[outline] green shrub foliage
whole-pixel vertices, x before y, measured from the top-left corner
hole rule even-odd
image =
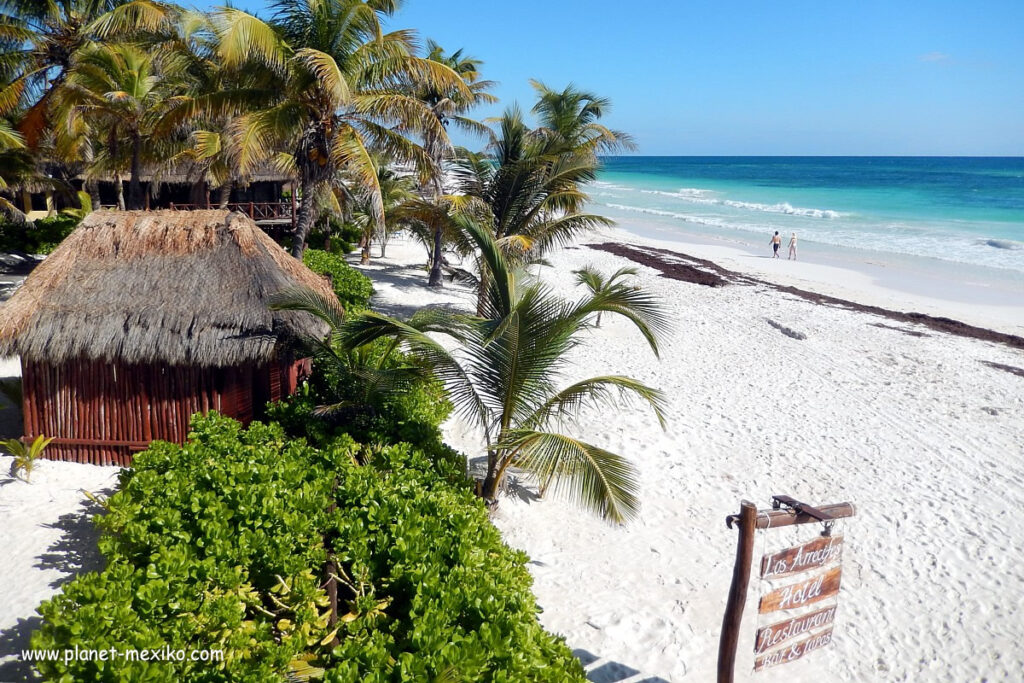
[[[30,254],[50,254],[60,242],[70,234],[79,223],[81,219],[69,215],[59,214],[54,216],[35,220],[35,227],[12,223],[6,223],[0,224],[0,251],[18,251]]]
[[[317,223],[311,231],[306,243],[313,245],[325,245],[329,239],[330,252],[338,255],[350,253],[356,249],[357,244],[362,236],[362,229],[353,223],[341,221],[334,217],[330,217],[326,223]]]
[[[122,471],[120,490],[108,500],[109,513],[98,519],[105,570],[79,576],[39,608],[45,622],[31,639],[34,649],[115,648],[223,649],[224,662],[190,662],[59,661],[36,665],[48,681],[285,681],[289,671],[334,683],[354,681],[583,681],[583,670],[563,642],[540,628],[524,555],[505,546],[464,476],[460,456],[442,445],[425,452],[406,444],[367,448],[344,436],[320,450],[300,440],[287,440],[280,426],[255,423],[245,430],[231,419],[210,415],[196,419],[187,445],[155,444],[135,458],[135,469]],[[324,569],[336,566],[339,622],[330,627]]]
[[[344,308],[350,312],[366,308],[373,292],[371,280],[357,270],[348,265],[342,256],[318,249],[306,249],[303,255],[303,263],[316,273],[331,277],[334,291]]]
[[[368,382],[367,377],[379,377],[384,373],[415,365],[416,360],[396,350],[383,339],[349,353],[338,350],[334,357],[314,356],[314,375],[297,394],[267,407],[270,417],[284,426],[288,435],[305,437],[312,444],[325,444],[338,435],[347,434],[359,442],[384,443],[406,442],[418,444],[436,444],[441,442],[440,425],[446,420],[452,409],[441,382],[427,371],[421,377],[396,389],[386,386],[386,381]],[[325,414],[316,414],[316,407],[326,405],[340,406]]]

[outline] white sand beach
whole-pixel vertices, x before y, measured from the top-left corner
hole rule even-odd
[[[985,362],[1024,369],[1024,352],[999,344],[958,337],[849,310],[827,307],[762,287],[733,285],[715,288],[665,279],[643,266],[640,283],[663,296],[677,324],[657,361],[625,320],[608,320],[576,354],[576,379],[607,372],[629,375],[664,390],[670,398],[667,431],[661,431],[654,416],[638,407],[583,414],[572,433],[629,457],[639,467],[644,508],[640,519],[625,528],[611,527],[559,500],[503,499],[494,520],[509,543],[529,553],[544,626],[563,635],[586,662],[592,680],[713,680],[721,622],[735,555],[736,533],[723,523],[746,498],[767,509],[772,494],[786,494],[813,504],[853,501],[859,514],[837,525],[847,544],[834,644],[791,664],[752,674],[755,627],[778,620],[757,616],[758,578],[752,577],[737,663],[737,681],[1012,680],[1024,669],[1024,624],[1017,615],[1024,592],[1024,532],[1011,518],[1024,504],[1024,379]],[[423,271],[404,267],[424,261],[416,246],[394,244],[387,258],[364,271],[376,280],[375,305],[401,313],[430,302],[472,303],[471,293],[449,286],[439,296],[422,288]],[[891,290],[874,289],[859,274],[802,263],[774,262],[757,269],[781,282],[907,310],[943,313],[941,301],[924,302]],[[574,295],[572,270],[588,263],[610,272],[630,262],[583,246],[554,254],[540,275],[567,298]],[[819,529],[809,526],[758,532],[755,556],[814,537]],[[966,322],[992,322],[1009,332],[1024,325],[1024,308],[985,310]],[[739,270],[743,260],[715,246],[658,244],[710,259]],[[453,420],[447,426],[448,441],[472,457],[480,456],[480,437]],[[768,319],[806,335],[804,341],[790,338],[768,323]]]
[[[570,433],[630,457],[641,473],[643,513],[627,527],[612,527],[557,499],[535,500],[527,494],[503,498],[494,519],[508,543],[529,553],[544,626],[565,636],[595,681],[713,681],[721,621],[734,561],[736,533],[723,522],[747,498],[766,509],[771,494],[786,494],[813,504],[851,501],[858,515],[837,525],[847,544],[833,644],[797,662],[753,674],[753,636],[759,622],[755,606],[762,584],[753,576],[737,661],[737,681],[1014,680],[1024,668],[1024,622],[1018,617],[1024,594],[1024,530],[1011,519],[1024,505],[1024,377],[985,363],[1024,368],[1024,351],[848,310],[825,306],[762,286],[734,285],[714,288],[664,278],[642,266],[638,283],[662,296],[676,323],[657,361],[626,321],[610,319],[576,352],[575,379],[605,373],[626,374],[661,389],[669,396],[668,427],[662,432],[653,414],[636,406],[583,414]],[[11,653],[37,622],[33,610],[70,572],[95,560],[86,546],[66,547],[69,537],[92,543],[82,490],[101,491],[113,487],[117,469],[47,462],[39,466],[31,484],[13,480],[0,486],[0,514],[8,555],[0,567],[0,625]],[[375,307],[404,315],[429,302],[471,306],[473,293],[451,284],[439,292],[424,288],[423,250],[398,240],[364,272],[376,281]],[[923,310],[922,303],[873,287],[851,272],[777,261],[756,268],[767,278],[905,310]],[[581,245],[552,255],[539,274],[567,298],[576,295],[571,270],[589,264],[610,272],[631,262]],[[758,532],[756,556],[815,536],[816,526]],[[448,441],[472,458],[481,455],[479,435],[454,420],[445,425]],[[742,270],[744,260],[715,246],[659,244]],[[1024,325],[1024,309],[1003,307],[976,315],[1010,333]],[[782,334],[769,320],[807,336],[801,341]],[[0,470],[5,475],[11,458],[3,457]],[[924,312],[942,312],[941,300]]]

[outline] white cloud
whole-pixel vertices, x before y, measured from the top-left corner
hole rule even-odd
[[[938,51],[933,51],[919,56],[919,61],[926,62],[940,62],[947,61],[950,59],[950,55]]]

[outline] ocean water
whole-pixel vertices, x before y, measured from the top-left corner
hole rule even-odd
[[[608,157],[598,179],[589,189],[594,211],[618,220],[628,229],[644,226],[648,235],[670,240],[675,233],[765,246],[776,229],[783,237],[783,258],[792,232],[797,233],[802,255],[820,249],[852,251],[875,258],[893,257],[972,266],[972,270],[998,269],[1013,281],[1024,276],[1024,158],[871,157]]]

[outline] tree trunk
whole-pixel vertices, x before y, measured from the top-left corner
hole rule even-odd
[[[85,188],[91,199],[93,206],[93,210],[101,210],[101,196],[99,190],[99,183],[95,180],[87,180],[85,183]]]
[[[233,188],[233,184],[231,180],[227,180],[219,189],[219,196],[218,205],[220,209],[227,209],[230,198],[230,195]]]
[[[206,195],[205,180],[198,180],[193,182],[190,189],[190,202],[197,208],[210,208],[205,205]]]
[[[141,172],[141,152],[142,140],[139,134],[134,135],[131,164],[131,176],[129,186],[128,206],[130,210],[140,210],[144,208],[144,199],[140,176]]]
[[[117,204],[119,210],[124,211],[126,208],[123,179],[120,172],[115,172],[115,185],[117,193]]]
[[[361,253],[361,265],[366,265],[370,263],[370,244],[368,241],[363,247]]]
[[[433,256],[428,281],[428,286],[433,287],[443,287],[443,280],[442,263],[443,259],[442,242],[442,227],[439,225],[435,228],[434,235],[432,255]]]
[[[428,281],[428,286],[433,287],[443,287],[443,274],[442,270],[443,256],[443,225],[439,223],[435,227],[433,238],[433,247],[431,264]],[[436,206],[439,202],[443,192],[440,179],[436,177],[432,183],[434,192],[433,202]],[[440,169],[442,160],[439,158],[435,159],[439,171]]]
[[[498,461],[496,453],[488,452],[488,467],[486,476],[482,483],[480,494],[489,508],[497,504],[497,498],[500,482],[498,475]]]
[[[300,180],[299,187],[302,199],[299,208],[292,246],[291,253],[294,257],[301,260],[303,254],[306,247],[306,240],[314,219],[313,199],[313,188],[304,180]]]

